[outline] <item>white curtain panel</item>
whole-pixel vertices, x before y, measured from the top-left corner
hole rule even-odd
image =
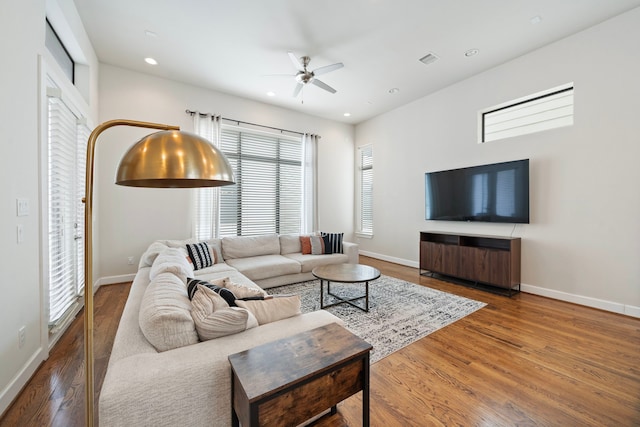
[[[303,201],[302,216],[301,233],[311,233],[317,230],[318,219],[317,210],[317,147],[319,136],[311,134],[304,134],[302,139],[303,145]]]
[[[194,237],[200,240],[215,238],[219,238],[219,188],[215,187],[208,187],[194,189],[194,209],[195,215],[194,228],[192,233]],[[220,116],[214,116],[207,114],[201,114],[197,112],[193,113],[194,124],[194,133],[211,141],[214,146],[220,147],[220,134],[221,130],[220,121]]]

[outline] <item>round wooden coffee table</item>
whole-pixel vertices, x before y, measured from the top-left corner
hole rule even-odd
[[[373,267],[359,264],[334,264],[314,268],[311,273],[320,280],[320,308],[322,309],[345,303],[364,311],[368,313],[369,307],[369,282],[378,279],[381,275],[379,270]],[[346,298],[332,293],[330,286],[331,282],[344,283],[365,283],[365,294],[354,298]],[[327,294],[337,299],[337,302],[325,305],[324,302],[324,282],[327,281]],[[365,299],[364,307],[354,303],[354,301]]]

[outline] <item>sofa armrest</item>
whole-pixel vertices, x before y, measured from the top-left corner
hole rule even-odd
[[[343,253],[348,256],[348,263],[353,264],[359,264],[359,246],[357,243],[347,242],[343,241]]]

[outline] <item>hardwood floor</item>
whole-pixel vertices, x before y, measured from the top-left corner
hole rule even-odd
[[[485,302],[486,307],[371,365],[371,425],[376,426],[502,426],[525,425],[556,426],[640,426],[640,319],[623,316],[523,293],[510,298],[421,276],[416,269],[361,256],[361,263],[376,266],[383,274]],[[82,318],[78,317],[21,394],[0,420],[0,426],[81,426],[84,422],[84,398],[82,352]],[[113,338],[129,287],[125,284],[104,286],[96,293],[96,390],[101,385]],[[361,426],[361,396],[357,395],[340,404],[336,415],[320,419],[315,426]]]

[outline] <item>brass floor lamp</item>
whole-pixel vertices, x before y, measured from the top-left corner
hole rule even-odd
[[[88,139],[86,165],[85,198],[85,233],[84,256],[85,281],[84,302],[85,381],[86,393],[86,426],[91,427],[94,423],[94,387],[93,320],[92,221],[94,163],[95,146],[99,135],[106,129],[116,126],[125,126],[147,128],[160,130],[141,139],[129,149],[120,162],[116,175],[116,184],[135,187],[174,188],[214,187],[234,184],[233,171],[226,157],[210,142],[199,136],[181,131],[175,126],[127,120],[112,120],[101,124],[95,128]]]

